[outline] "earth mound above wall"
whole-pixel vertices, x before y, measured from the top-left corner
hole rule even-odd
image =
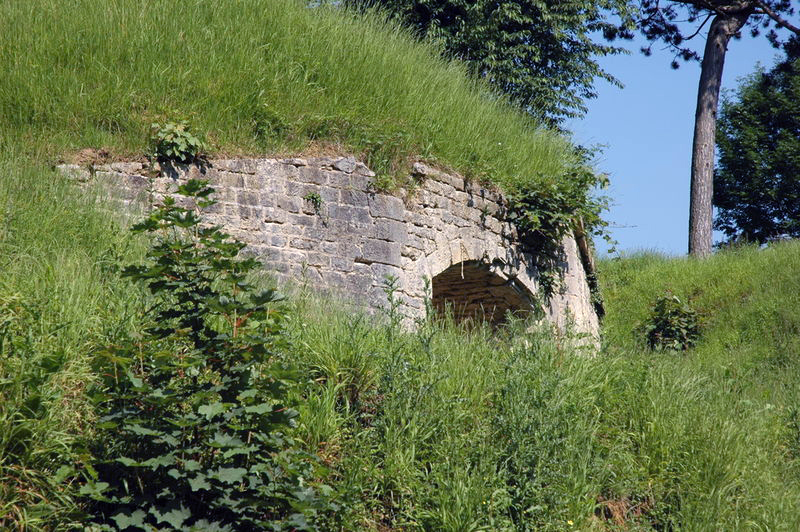
[[[499,194],[417,162],[412,171],[417,187],[398,196],[376,191],[371,183],[376,174],[352,157],[319,157],[313,158],[214,160],[198,165],[167,165],[151,167],[145,163],[130,162],[91,166],[63,165],[58,169],[79,181],[101,185],[125,204],[153,205],[175,189],[175,184],[191,178],[206,179],[216,190],[217,204],[208,210],[208,219],[248,245],[247,250],[257,256],[280,279],[302,280],[314,287],[336,293],[371,309],[386,305],[385,283],[388,276],[395,278],[400,309],[409,318],[424,316],[426,296],[439,310],[449,309],[457,320],[486,319],[496,324],[504,321],[508,312],[524,315],[541,308],[549,320],[563,330],[571,323],[576,331],[597,336],[599,327],[577,242],[571,235],[561,242],[561,260],[557,265],[559,285],[549,298],[543,298],[535,258],[522,248],[513,225],[503,219],[504,199]]]

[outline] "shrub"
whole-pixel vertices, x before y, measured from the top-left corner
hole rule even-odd
[[[650,315],[643,328],[648,346],[654,350],[661,350],[684,351],[694,346],[700,336],[697,313],[687,303],[683,303],[678,297],[671,294],[658,297],[651,310]]]
[[[256,260],[236,258],[244,244],[229,239],[219,228],[203,226],[196,210],[177,206],[175,199],[166,197],[163,205],[133,229],[157,235],[147,255],[147,264],[125,268],[123,275],[146,284],[156,301],[148,316],[151,322],[140,340],[132,338],[98,356],[98,372],[105,380],[105,388],[96,394],[102,416],[98,425],[102,455],[95,460],[96,477],[81,490],[93,500],[94,520],[106,530],[133,528],[158,529],[166,525],[178,530],[314,530],[313,519],[328,488],[314,489],[307,484],[320,472],[290,435],[296,413],[285,401],[296,377],[274,359],[271,352],[282,328],[283,310],[274,306],[279,297],[273,290],[257,291],[248,278],[259,265]],[[210,206],[212,189],[193,179],[178,190],[198,207]]]
[[[203,151],[207,151],[207,146],[203,140],[189,131],[188,122],[182,121],[177,123],[169,122],[163,124],[155,123],[151,125],[151,143],[155,158],[183,163],[190,163],[198,159]]]

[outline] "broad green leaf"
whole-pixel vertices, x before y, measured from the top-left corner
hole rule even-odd
[[[198,408],[198,413],[205,416],[209,420],[218,415],[222,413],[227,409],[227,405],[223,403],[217,402],[215,403],[203,405]]]
[[[191,517],[191,511],[182,505],[178,508],[173,508],[169,509],[165,508],[163,510],[153,507],[150,510],[150,514],[154,516],[159,523],[167,523],[176,529],[182,527],[184,522]]]
[[[137,510],[129,514],[123,513],[119,513],[113,516],[112,517],[120,530],[124,530],[129,527],[136,527],[142,530],[146,530],[146,513],[141,510]]]
[[[206,476],[202,474],[199,474],[194,477],[188,479],[188,482],[192,491],[194,492],[202,489],[207,490],[212,490],[212,485],[208,481]]]
[[[241,468],[219,468],[213,476],[222,482],[230,484],[236,484],[241,482],[248,473],[247,469]]]

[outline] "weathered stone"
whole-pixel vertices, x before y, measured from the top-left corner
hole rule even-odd
[[[356,166],[354,173],[358,175],[367,177],[371,178],[376,176],[375,172],[371,170],[363,163],[357,161]]]
[[[347,205],[333,205],[329,207],[328,212],[331,219],[352,222],[359,224],[366,225],[371,224],[372,220],[369,210],[365,207],[355,207]]]
[[[79,165],[69,164],[56,165],[56,169],[67,178],[75,180],[79,182],[85,182],[89,181],[91,177],[91,173],[88,168]]]
[[[408,237],[408,228],[405,223],[393,220],[378,219],[375,223],[375,237],[381,240],[396,242],[404,245]]]
[[[369,240],[364,243],[360,256],[356,256],[356,261],[362,262],[367,264],[378,263],[396,266],[400,266],[401,262],[401,246],[399,243],[376,240]]]
[[[384,218],[401,221],[405,220],[405,207],[402,201],[398,198],[383,194],[374,194],[369,199],[369,212],[373,217]]]
[[[349,189],[341,190],[341,202],[346,205],[357,206],[362,207],[368,205],[369,201],[368,195],[366,192],[355,190]]]
[[[277,198],[277,202],[278,208],[286,211],[292,213],[300,213],[302,206],[302,199],[297,197],[281,196]]]
[[[141,172],[143,168],[143,164],[139,162],[117,162],[110,165],[111,169],[118,172],[129,174],[133,174]]]
[[[337,170],[341,171],[345,173],[350,174],[354,172],[357,166],[356,161],[353,157],[344,157],[334,162],[332,166]]]
[[[211,166],[215,169],[238,173],[255,174],[258,168],[258,160],[250,159],[236,159],[232,160],[216,160],[212,162]]]
[[[282,159],[280,162],[284,164],[291,165],[297,167],[307,166],[308,162],[304,159],[300,158],[291,158],[287,159]]]
[[[412,170],[420,185],[414,194],[389,195],[369,188],[373,172],[352,157],[323,157],[304,159],[266,159],[213,161],[205,167],[165,164],[161,175],[152,179],[144,178],[141,163],[115,163],[94,169],[94,180],[110,192],[111,200],[135,210],[143,202],[156,203],[175,191],[176,184],[194,176],[204,176],[217,190],[218,205],[206,212],[208,223],[223,225],[228,233],[248,244],[245,252],[257,255],[278,279],[294,279],[319,289],[331,290],[369,306],[386,305],[382,282],[387,274],[398,278],[397,296],[404,313],[412,318],[424,312],[425,278],[432,279],[436,305],[457,305],[462,319],[482,317],[497,323],[507,312],[529,313],[539,292],[539,278],[534,259],[519,247],[515,228],[503,219],[504,201],[495,191],[473,184],[466,186],[462,178],[417,163]],[[597,323],[580,254],[573,238],[567,237],[561,244],[565,256],[557,267],[564,278],[545,308],[550,320],[563,329],[572,321],[579,332],[597,334]],[[73,164],[57,167],[64,175],[83,182],[89,180],[93,172]],[[312,193],[320,196],[319,211],[311,200],[302,199]],[[179,204],[191,207],[192,203],[182,198]]]
[[[328,183],[328,172],[318,168],[306,166],[298,169],[296,179],[300,182],[321,185]]]

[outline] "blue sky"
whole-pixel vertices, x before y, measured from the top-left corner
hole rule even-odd
[[[669,68],[673,54],[658,44],[654,45],[652,56],[646,57],[639,52],[644,40],[623,43],[632,53],[600,59],[602,67],[623,82],[626,88],[620,89],[605,82],[598,83],[598,97],[588,102],[589,111],[585,117],[567,124],[577,142],[584,144],[602,144],[607,145],[597,164],[599,170],[609,173],[612,184],[608,192],[612,199],[612,207],[605,217],[612,223],[611,234],[619,243],[619,251],[655,250],[674,255],[685,254],[688,240],[688,216],[691,149],[697,88],[700,71],[699,62],[683,63],[678,71]],[[739,78],[753,72],[759,62],[769,68],[779,53],[764,37],[753,38],[747,35],[740,40],[732,40],[726,58],[722,89],[735,89]],[[704,34],[695,38],[694,46],[702,52]],[[597,242],[599,252],[604,253],[606,249],[604,242]]]

